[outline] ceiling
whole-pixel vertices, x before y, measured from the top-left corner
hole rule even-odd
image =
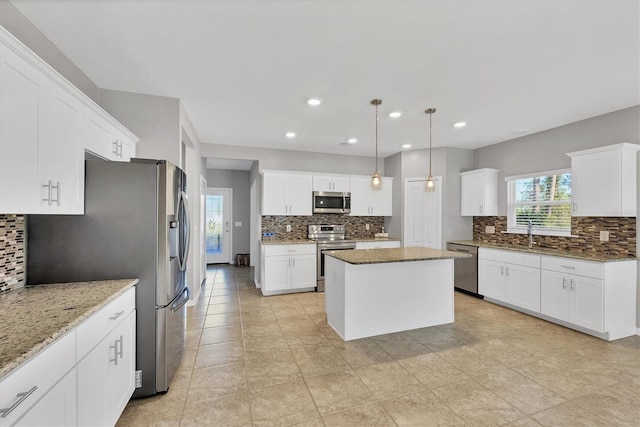
[[[433,106],[433,146],[477,148],[640,104],[640,8],[638,0],[544,0],[310,1],[74,0],[12,0],[13,4],[101,88],[180,98],[202,142],[210,143],[370,156],[374,155],[375,111],[369,100],[380,97],[379,150],[382,157],[401,151],[402,144],[412,144],[412,149],[428,147],[428,117],[423,111]],[[312,108],[305,103],[309,97],[321,97],[322,105]],[[390,111],[402,111],[401,118],[388,118]],[[452,125],[459,120],[469,124],[457,130]],[[358,138],[358,144],[345,145],[347,138]],[[291,140],[284,136],[288,130],[298,134]]]

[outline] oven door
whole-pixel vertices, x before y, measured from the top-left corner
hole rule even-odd
[[[318,245],[317,256],[317,286],[316,290],[319,292],[324,292],[324,281],[325,259],[325,251],[351,250],[355,250],[355,244],[348,244],[346,245],[339,246],[325,245]]]

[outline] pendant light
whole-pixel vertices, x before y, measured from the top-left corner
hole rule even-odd
[[[375,106],[376,111],[375,142],[375,171],[372,176],[371,181],[371,186],[373,190],[381,190],[382,186],[382,178],[378,169],[378,107],[383,101],[379,99],[375,99],[371,101],[371,104]]]
[[[434,179],[432,175],[432,114],[436,112],[436,108],[430,108],[426,110],[425,109],[425,113],[429,115],[429,171],[428,176],[426,182],[426,192],[435,192],[435,183]]]

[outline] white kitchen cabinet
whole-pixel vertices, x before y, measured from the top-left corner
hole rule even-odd
[[[370,241],[356,242],[356,249],[370,249],[393,248],[400,248],[400,240],[392,240],[388,241],[382,240],[377,241]]]
[[[564,322],[565,326],[573,327],[609,340],[635,335],[637,260],[622,260],[603,263],[586,261],[560,257],[542,256],[541,304],[541,313],[551,318]]]
[[[566,153],[571,159],[572,189],[572,216],[614,216],[636,216],[636,153],[640,146],[635,144],[623,143],[576,152]]]
[[[76,338],[75,331],[71,331],[57,340],[14,371],[2,379],[0,383],[0,408],[2,412],[0,419],[0,426],[23,425],[21,419],[25,420],[25,425],[68,425],[65,421],[75,421],[76,406],[75,393],[75,380],[73,386],[73,390],[68,389],[70,378],[65,379],[69,372],[75,373],[75,352]],[[59,388],[55,387],[62,379],[63,383]]]
[[[478,292],[487,298],[502,302],[534,312],[540,312],[540,256],[511,251],[505,251],[483,248],[479,248],[478,261]]]
[[[58,86],[39,69],[13,50],[0,42],[0,213],[36,213],[81,214],[84,210],[84,158],[82,146],[84,107],[78,100]]]
[[[498,185],[497,183],[499,170],[495,169],[484,168],[476,170],[460,173],[461,183],[461,216],[492,216],[497,215],[498,211],[497,192]]]
[[[315,244],[293,244],[291,245],[261,245],[262,271],[261,276],[261,289],[264,296],[301,290],[311,290],[317,286],[316,267],[317,261]]]
[[[103,111],[89,108],[87,109],[85,125],[86,133],[85,142],[86,140],[86,150],[94,154],[107,160],[116,161],[128,161],[135,156],[136,148],[136,141],[126,135],[111,122]]]
[[[350,182],[348,176],[340,176],[318,175],[313,175],[313,191],[341,192],[350,192]]]
[[[392,196],[393,192],[392,188],[393,182],[393,178],[383,177],[381,190],[373,190],[371,187],[371,177],[350,177],[351,204],[351,216],[392,216]]]
[[[262,215],[312,215],[312,176],[307,174],[265,171],[263,171],[262,211]]]

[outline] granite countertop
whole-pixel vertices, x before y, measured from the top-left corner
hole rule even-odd
[[[278,239],[280,238],[272,240],[261,240],[260,242],[264,245],[276,245],[299,244],[314,244],[317,242],[315,240],[305,239]],[[391,237],[384,238],[366,237],[346,237],[345,240],[340,240],[340,242],[362,242],[385,241],[400,241],[400,239]]]
[[[136,284],[138,279],[113,280],[53,284],[28,286],[0,295],[0,317],[2,324],[0,331],[0,379],[6,375],[80,323],[109,302]]]
[[[272,240],[261,240],[260,242],[264,245],[278,245],[299,244],[315,244],[316,242],[312,240],[306,239],[276,239]]]
[[[508,250],[541,255],[558,256],[596,262],[609,262],[635,260],[638,258],[623,257],[617,254],[608,254],[589,252],[582,252],[574,250],[568,250],[544,248],[539,248],[534,245],[531,249],[525,246],[519,246],[504,244],[499,244],[468,240],[463,240],[459,241],[454,240],[447,242],[449,243],[486,248]]]
[[[399,238],[389,237],[383,237],[379,238],[373,237],[355,237],[347,236],[346,238],[345,236],[345,241],[352,242],[366,242],[387,241],[400,241],[400,239]]]
[[[344,251],[328,251],[324,254],[351,264],[367,264],[390,263],[430,260],[461,258],[471,257],[471,255],[457,252],[421,247],[410,247],[406,248],[393,248],[371,249],[364,249]]]

